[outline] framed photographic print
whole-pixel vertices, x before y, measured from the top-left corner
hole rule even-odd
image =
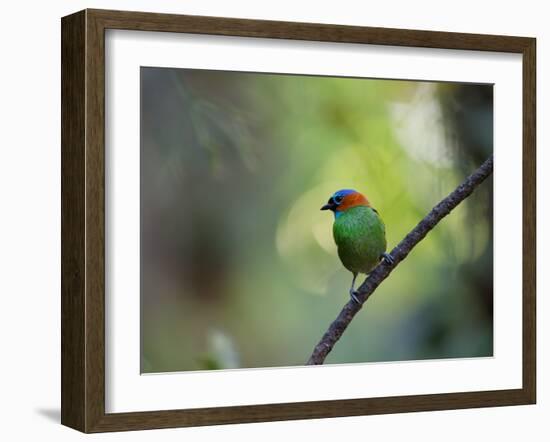
[[[97,10],[87,10],[62,18],[62,423],[85,432],[96,432],[528,404],[536,403],[535,307],[535,42],[533,38]]]

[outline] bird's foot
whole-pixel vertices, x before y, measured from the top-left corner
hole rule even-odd
[[[395,259],[388,253],[383,253],[381,256],[381,260],[383,260],[387,262],[388,264],[392,265],[395,263]]]
[[[352,289],[350,289],[349,293],[352,300],[356,302],[359,305],[361,305],[361,303],[358,298],[358,296],[357,298],[358,292]]]

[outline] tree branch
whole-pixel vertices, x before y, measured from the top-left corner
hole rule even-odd
[[[412,249],[446,216],[475,190],[493,171],[493,156],[491,155],[484,163],[450,194],[435,206],[399,244],[392,250],[391,255],[394,260],[393,264],[383,261],[372,271],[357,291],[357,297],[360,302],[360,305],[351,299],[343,308],[339,315],[330,326],[314,349],[312,354],[307,362],[307,365],[320,365],[324,363],[325,359],[357,313],[376,289],[389,275],[398,264],[405,259]]]

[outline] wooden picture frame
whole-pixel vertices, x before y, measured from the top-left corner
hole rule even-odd
[[[62,18],[62,342],[62,424],[86,432],[96,432],[332,417],[527,404],[536,403],[535,289],[536,275],[536,163],[535,140],[536,88],[535,65],[536,43],[534,38],[316,24],[98,10],[85,10]],[[105,412],[105,159],[105,29],[154,31],[297,40],[516,53],[523,56],[523,353],[523,386],[518,389],[306,402],[109,414]]]

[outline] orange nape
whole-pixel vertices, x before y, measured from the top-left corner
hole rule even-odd
[[[366,197],[362,194],[358,192],[356,192],[345,195],[342,201],[337,208],[338,211],[344,211],[350,208],[358,206],[365,206],[370,207],[370,203]]]

